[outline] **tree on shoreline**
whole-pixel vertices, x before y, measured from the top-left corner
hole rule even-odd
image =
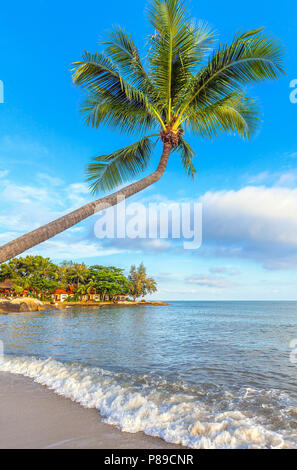
[[[128,279],[124,275],[122,269],[114,267],[110,267],[100,266],[91,266],[90,271],[90,275],[92,286],[96,291],[100,293],[100,300],[104,301],[107,297],[110,301],[110,299],[117,295],[129,294],[129,283]]]
[[[156,170],[147,176],[109,195],[92,202],[62,217],[16,239],[0,247],[0,264],[32,247],[64,231],[95,213],[117,204],[121,200],[136,194],[159,180],[165,172],[170,155],[174,157],[178,154],[186,173],[193,177],[196,171],[193,164],[194,152],[183,136],[185,131],[204,138],[212,138],[223,133],[237,133],[244,138],[249,138],[257,128],[259,121],[259,113],[255,100],[246,94],[245,87],[252,83],[258,83],[266,79],[277,79],[282,73],[283,50],[278,41],[269,37],[260,29],[237,34],[230,45],[221,44],[212,52],[214,34],[206,25],[192,21],[182,0],[151,0],[147,17],[153,29],[144,63],[132,38],[124,29],[114,28],[103,43],[103,52],[85,53],[81,61],[74,63],[73,82],[85,90],[86,100],[81,110],[88,125],[96,128],[101,124],[115,127],[126,134],[138,134],[139,138],[135,143],[114,152],[94,158],[88,169],[88,178],[92,192],[111,190],[137,176],[147,168],[155,145],[153,138],[157,137],[162,145],[162,154]]]
[[[123,269],[112,266],[107,266],[97,265],[89,267],[83,263],[78,265],[70,261],[65,261],[58,265],[54,264],[49,258],[44,258],[40,256],[26,256],[28,257],[14,259],[0,266],[0,284],[9,279],[14,283],[14,292],[21,295],[26,290],[26,295],[32,295],[44,299],[49,299],[56,289],[61,289],[71,291],[72,300],[79,300],[80,295],[89,294],[93,291],[99,296],[101,301],[111,300],[117,296],[125,295],[129,295],[134,291],[131,273],[136,267],[132,266],[129,277],[125,276]],[[138,296],[157,291],[155,281],[147,276],[145,268],[142,263],[136,271],[138,278],[141,282]],[[81,275],[79,284],[73,285],[73,280],[77,280],[77,271],[72,270],[74,266],[80,266],[79,271],[83,276]]]
[[[152,278],[147,276],[146,269],[142,262],[137,269],[135,265],[131,266],[130,272],[128,277],[130,284],[130,292],[134,299],[138,297],[148,295],[146,294],[151,294],[157,291],[157,286],[155,280]]]
[[[84,263],[73,263],[71,267],[70,266],[70,271],[69,276],[71,280],[76,286],[78,289],[80,285],[80,283],[84,284],[84,283],[88,277],[89,273],[89,271],[87,267]]]

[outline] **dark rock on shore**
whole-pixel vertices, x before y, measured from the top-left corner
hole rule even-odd
[[[24,312],[31,312],[40,311],[44,309],[43,303],[40,300],[32,298],[18,298],[10,300],[11,299],[0,298],[0,313]]]

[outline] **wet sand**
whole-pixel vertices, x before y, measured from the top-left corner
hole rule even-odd
[[[98,448],[109,449],[171,449],[180,447],[169,444],[158,438],[147,436],[142,433],[123,433],[113,426],[103,423],[97,410],[93,409],[87,409],[65,397],[59,396],[45,387],[25,377],[8,373],[0,373],[0,449],[22,449],[26,448],[41,449],[50,448],[67,449],[71,448],[94,449]]]

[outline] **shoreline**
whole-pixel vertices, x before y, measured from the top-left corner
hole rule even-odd
[[[179,449],[183,446],[171,444],[157,437],[152,437],[140,432],[134,434],[120,431],[117,427],[102,422],[102,417],[95,408],[85,408],[81,405],[55,393],[46,387],[35,382],[30,378],[6,372],[0,372],[0,414],[1,418],[0,449],[131,449]]]
[[[79,307],[84,306],[88,306],[103,307],[108,306],[117,307],[126,306],[130,306],[132,307],[141,305],[142,306],[150,305],[157,306],[167,306],[170,304],[162,301],[138,301],[132,302],[128,301],[110,302],[112,301],[100,302],[87,301],[83,302],[69,302],[65,301],[63,302],[58,302],[59,307],[60,306],[77,306]],[[50,306],[54,305],[49,303],[44,302],[45,305],[52,305]]]
[[[95,307],[100,308],[108,306],[109,307],[123,307],[148,306],[168,306],[168,302],[156,301],[120,301],[115,303],[110,301],[102,302],[87,301],[73,302],[57,302],[41,301],[38,299],[26,297],[25,298],[19,297],[8,300],[0,297],[0,314],[17,313],[24,312],[22,313],[31,312],[40,312],[48,310],[62,310],[68,307]]]

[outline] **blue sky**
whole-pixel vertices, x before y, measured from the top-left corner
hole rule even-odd
[[[296,2],[285,0],[277,7],[270,2],[251,0],[240,8],[235,0],[214,2],[190,2],[192,15],[205,21],[218,31],[220,41],[229,42],[236,31],[265,26],[268,32],[278,37],[286,47],[286,76],[278,81],[253,87],[249,93],[258,97],[262,108],[262,125],[256,136],[248,143],[232,135],[209,141],[187,136],[197,155],[195,162],[198,173],[193,183],[185,176],[177,158],[172,157],[162,180],[133,200],[141,202],[150,201],[203,202],[203,242],[200,250],[183,250],[170,241],[154,241],[130,240],[125,243],[114,240],[101,241],[95,238],[93,233],[94,217],[30,251],[56,260],[71,259],[92,264],[115,264],[126,269],[133,263],[143,262],[159,284],[159,293],[153,297],[163,299],[297,299],[297,105],[289,101],[291,79],[297,79],[296,46],[297,11]],[[70,63],[79,60],[84,49],[94,52],[100,49],[99,42],[112,25],[122,25],[132,34],[141,51],[150,32],[144,13],[146,1],[72,2],[53,1],[8,2],[1,7],[0,26],[0,79],[4,84],[4,103],[0,105],[0,242],[5,242],[91,200],[85,180],[84,170],[90,157],[106,153],[130,143],[131,139],[104,128],[97,130],[84,127],[78,109],[83,95],[71,82]],[[160,150],[158,146],[150,170],[155,168]]]

